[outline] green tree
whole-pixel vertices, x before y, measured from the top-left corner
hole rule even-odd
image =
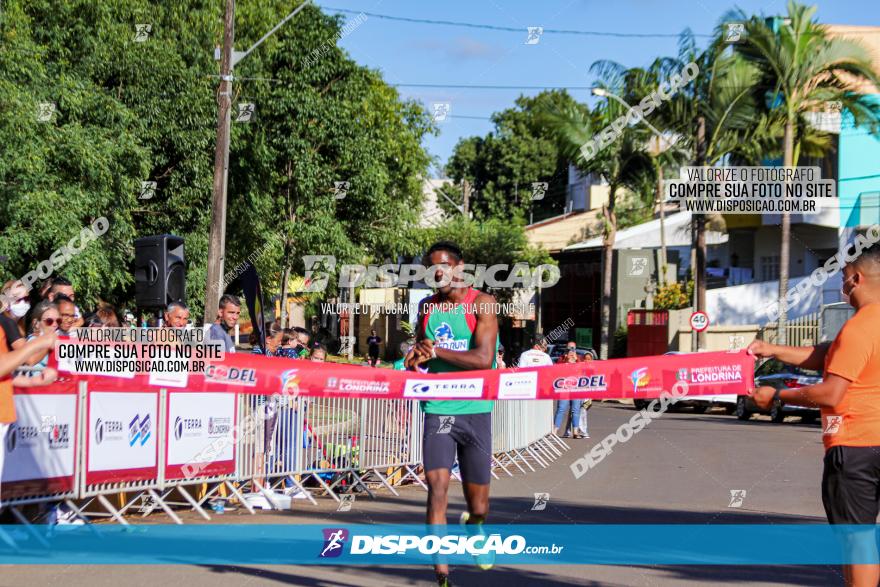
[[[779,118],[784,126],[783,139],[783,166],[796,166],[803,146],[797,129],[806,127],[803,120],[809,112],[824,110],[829,102],[837,102],[851,114],[857,124],[868,124],[875,132],[880,122],[880,107],[855,89],[858,83],[867,82],[880,88],[880,77],[872,67],[870,53],[855,41],[830,37],[826,30],[814,20],[816,6],[805,6],[789,0],[787,10],[787,20],[776,19],[770,20],[755,16],[746,19],[744,14],[739,14],[745,22],[745,39],[735,50],[758,69],[760,87],[763,91],[770,114]],[[781,227],[779,298],[783,300],[788,289],[791,227],[789,214],[783,213]],[[779,343],[785,345],[787,315],[784,303],[780,308],[778,323]]]
[[[645,183],[645,178],[653,173],[652,164],[643,147],[647,132],[639,126],[624,126],[616,139],[589,159],[583,156],[581,149],[595,135],[627,112],[617,102],[607,101],[599,104],[593,112],[582,104],[567,104],[556,111],[544,111],[544,119],[557,138],[560,151],[582,171],[600,174],[609,182],[609,195],[607,204],[603,208],[603,281],[601,307],[602,329],[600,339],[600,359],[608,358],[612,332],[611,311],[613,248],[617,229],[616,205],[618,192],[625,188],[637,192]]]
[[[4,277],[20,277],[99,215],[110,218],[111,231],[66,265],[61,273],[70,278],[86,305],[99,297],[120,305],[132,301],[131,239],[150,234],[177,233],[186,239],[188,301],[199,315],[205,277],[216,122],[217,65],[211,51],[222,40],[222,5],[195,0],[156,4],[143,0],[14,0],[3,3],[0,61],[0,141],[0,247],[9,260],[3,269]],[[343,21],[310,5],[236,67],[234,107],[249,101],[257,105],[251,122],[233,124],[230,161],[226,270],[231,270],[255,251],[263,251],[256,263],[268,294],[279,292],[284,272],[299,271],[303,253],[336,254],[342,262],[414,252],[419,235],[415,222],[429,160],[420,141],[433,128],[421,107],[403,99],[376,72],[355,64],[336,44]],[[248,47],[293,9],[288,1],[240,3],[236,17],[236,47]],[[58,108],[50,123],[36,120],[38,103],[55,102]],[[152,199],[138,199],[142,180],[157,182]],[[152,31],[142,43],[134,38],[136,23],[149,23]],[[350,182],[345,199],[333,198],[335,181]]]
[[[758,76],[757,70],[741,58],[726,51],[719,35],[706,49],[699,50],[690,31],[686,31],[681,37],[678,57],[663,59],[666,74],[684,69],[690,62],[699,68],[699,75],[680,90],[657,113],[657,122],[674,134],[679,141],[679,147],[685,150],[691,166],[713,166],[735,150],[743,150],[757,141],[762,146],[766,145],[765,137],[749,130],[757,119],[758,108],[754,98],[754,89]],[[706,270],[707,252],[706,233],[707,215],[695,214],[692,228],[692,245],[695,251],[696,265],[692,270],[696,276],[696,309],[706,311]],[[704,333],[699,333],[698,347],[703,346]]]
[[[447,172],[457,186],[452,197],[456,202],[461,203],[461,184],[465,179],[470,182],[473,190],[469,207],[477,220],[491,217],[506,218],[512,216],[532,217],[537,220],[563,212],[567,185],[568,160],[558,149],[554,137],[542,123],[541,113],[546,110],[554,111],[575,104],[573,98],[564,91],[545,91],[533,97],[520,96],[513,107],[493,114],[492,119],[496,129],[483,137],[468,137],[458,142],[446,167]],[[542,199],[533,200],[532,183],[547,182],[547,190]],[[441,203],[448,213],[455,213],[455,209],[445,201]]]
[[[439,240],[446,240],[454,242],[461,248],[467,263],[477,265],[487,265],[503,264],[513,267],[518,263],[524,263],[533,269],[542,264],[555,265],[556,263],[544,249],[530,245],[526,236],[523,221],[497,218],[490,218],[484,221],[478,222],[467,219],[460,215],[456,215],[443,225],[426,231],[424,243],[426,247]],[[510,302],[514,295],[514,289],[484,287],[486,291],[493,294],[499,302]],[[497,278],[501,280],[507,279],[507,275],[499,271]]]

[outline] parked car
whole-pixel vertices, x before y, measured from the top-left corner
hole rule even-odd
[[[547,347],[547,352],[555,364],[566,351],[566,344],[549,344]],[[577,350],[579,362],[585,360],[586,355],[590,355],[593,360],[598,360],[598,355],[593,349],[589,348],[578,347]]]
[[[770,386],[776,389],[792,389],[816,384],[822,381],[821,373],[788,365],[774,359],[770,359],[757,366],[755,373],[755,386]],[[771,421],[779,423],[783,421],[786,416],[798,416],[805,422],[811,422],[819,419],[820,413],[818,409],[792,405],[788,405],[781,401],[776,402],[769,410],[761,410],[749,396],[736,396],[736,403],[735,414],[739,420],[749,420],[754,413],[770,414]]]

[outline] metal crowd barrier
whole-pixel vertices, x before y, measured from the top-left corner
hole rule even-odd
[[[97,451],[103,440],[105,451],[109,425],[92,415],[111,399],[82,382],[78,383],[72,491],[57,493],[17,493],[12,499],[3,499],[3,484],[0,484],[0,508],[9,507],[20,522],[27,523],[18,506],[35,503],[64,503],[74,516],[88,522],[93,517],[107,517],[127,525],[125,514],[135,512],[145,516],[160,508],[177,524],[183,523],[173,506],[189,507],[208,521],[212,518],[204,506],[208,500],[235,500],[248,511],[255,514],[247,493],[262,495],[272,508],[281,509],[279,496],[299,493],[316,506],[315,496],[322,493],[339,502],[345,493],[364,493],[372,498],[381,487],[398,496],[397,487],[408,482],[428,489],[419,476],[422,453],[423,417],[417,401],[399,399],[319,398],[235,394],[235,401],[234,460],[228,467],[216,470],[195,468],[195,474],[185,475],[170,461],[168,443],[186,433],[179,417],[170,423],[170,394],[198,404],[200,394],[171,389],[137,391],[148,405],[156,397],[155,423],[150,423],[153,412],[132,421],[128,441],[146,443],[152,433],[156,457],[155,466],[136,470],[130,479],[111,475],[109,482],[91,472],[88,450]],[[553,401],[511,400],[495,402],[493,413],[493,476],[523,474],[547,467],[569,447],[552,433]],[[185,501],[169,501],[175,492]]]

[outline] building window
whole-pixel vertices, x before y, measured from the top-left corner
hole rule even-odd
[[[780,258],[777,254],[770,256],[762,256],[760,260],[761,281],[773,281],[779,279],[780,271]]]

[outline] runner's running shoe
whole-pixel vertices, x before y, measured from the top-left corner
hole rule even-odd
[[[470,517],[470,513],[466,511],[461,514],[460,520],[460,524],[469,535],[481,535],[487,537],[482,527],[482,523],[476,524],[466,524]],[[489,570],[493,568],[495,560],[495,552],[491,551],[486,553],[474,555],[477,566],[482,570]],[[485,543],[485,539],[476,544],[477,548],[481,548]]]

